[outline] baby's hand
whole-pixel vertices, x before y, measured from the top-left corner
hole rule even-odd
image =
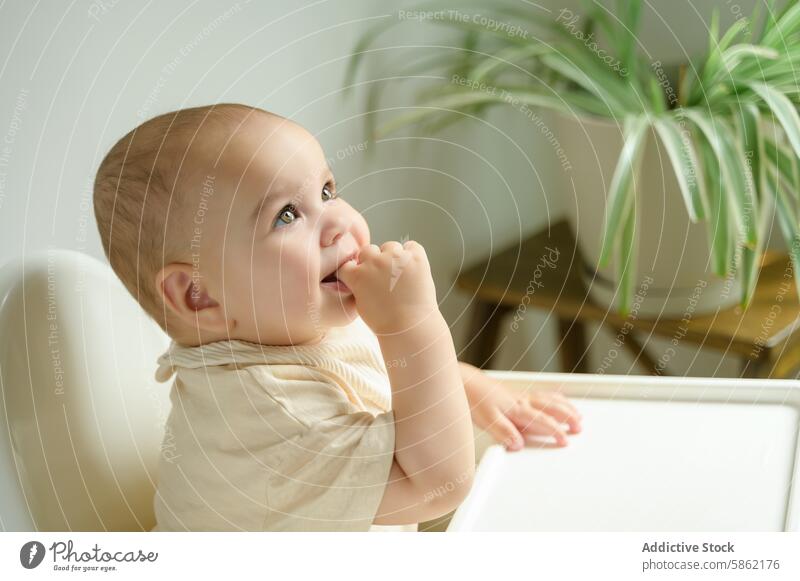
[[[513,451],[523,448],[525,443],[525,436],[553,436],[559,446],[567,446],[567,434],[578,434],[581,430],[581,415],[567,399],[559,393],[549,392],[538,392],[516,393],[481,372],[471,376],[465,387],[471,410],[473,422],[480,428],[489,433],[496,441],[505,445],[508,450]]]
[[[340,267],[337,276],[353,293],[359,313],[366,324],[377,334],[385,334],[403,331],[413,326],[438,309],[435,288],[424,247],[413,241],[407,241],[403,245],[395,241],[388,241],[379,248],[373,244],[362,248],[358,256],[358,264],[352,261]]]

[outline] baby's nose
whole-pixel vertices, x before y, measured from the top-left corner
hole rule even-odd
[[[330,246],[338,242],[342,235],[347,232],[348,227],[348,223],[342,216],[331,216],[322,233],[322,239],[321,241],[323,246]]]

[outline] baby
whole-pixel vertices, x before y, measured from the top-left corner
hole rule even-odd
[[[148,120],[118,141],[102,161],[95,180],[94,207],[102,242],[111,266],[139,303],[174,341],[159,361],[158,379],[165,382],[175,374],[163,453],[159,461],[154,530],[376,530],[382,525],[411,525],[441,516],[457,507],[469,490],[474,470],[473,422],[513,451],[521,448],[527,435],[552,436],[560,446],[580,430],[580,416],[568,401],[558,394],[513,394],[472,366],[458,362],[448,325],[440,313],[426,252],[417,242],[370,244],[370,232],[362,215],[341,198],[319,142],[298,124],[257,108],[233,103],[179,110]]]

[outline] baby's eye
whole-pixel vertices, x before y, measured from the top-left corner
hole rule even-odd
[[[297,217],[297,209],[292,203],[283,208],[276,219],[274,225],[278,228],[291,224]],[[329,183],[322,188],[322,195],[323,201],[329,201],[338,198],[337,194],[334,190],[333,186]]]
[[[326,184],[322,190],[322,197],[324,201],[327,201],[338,197],[336,193],[334,192],[331,184]]]
[[[287,205],[282,209],[275,222],[275,226],[280,228],[281,224],[287,225],[293,222],[296,218],[296,209],[294,205]]]

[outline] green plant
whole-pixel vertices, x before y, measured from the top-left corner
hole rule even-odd
[[[620,311],[629,312],[635,283],[636,174],[648,131],[657,133],[672,163],[690,220],[709,222],[708,233],[714,274],[741,276],[744,290],[741,303],[746,309],[752,298],[771,215],[775,211],[789,251],[800,293],[800,171],[800,118],[796,109],[800,99],[800,4],[793,0],[780,10],[769,0],[764,17],[741,18],[720,37],[718,13],[712,19],[707,53],[697,62],[684,64],[674,92],[665,75],[636,48],[642,0],[618,0],[615,12],[596,2],[585,2],[582,30],[566,25],[560,16],[543,25],[540,13],[513,5],[492,3],[481,8],[492,11],[498,22],[523,23],[538,33],[510,34],[509,27],[485,26],[464,16],[464,2],[454,5],[438,1],[416,7],[416,11],[441,11],[451,17],[430,20],[463,31],[463,40],[452,50],[439,51],[394,70],[395,79],[427,73],[448,74],[447,81],[418,92],[415,108],[383,125],[376,133],[384,134],[411,124],[421,124],[427,131],[436,131],[467,116],[482,115],[489,107],[515,103],[552,109],[571,116],[607,117],[622,124],[625,140],[608,192],[600,266],[606,266],[615,251],[619,257]],[[351,87],[366,54],[381,51],[372,48],[378,37],[399,21],[391,19],[368,31],[355,47],[344,85]],[[370,112],[377,110],[386,81],[371,83],[366,106]],[[592,40],[602,36],[604,51]],[[367,130],[376,131],[371,114]]]

